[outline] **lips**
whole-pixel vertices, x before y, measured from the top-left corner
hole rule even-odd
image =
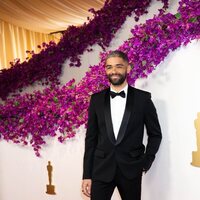
[[[121,77],[119,76],[111,76],[111,78],[115,79]]]
[[[117,79],[115,78],[120,78],[120,75],[111,75],[110,78]]]

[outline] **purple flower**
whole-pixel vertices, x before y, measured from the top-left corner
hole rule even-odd
[[[31,94],[25,94],[23,95],[17,94],[0,105],[0,138],[9,141],[23,145],[32,145],[36,155],[40,157],[40,149],[45,143],[46,136],[55,137],[62,143],[74,137],[77,129],[84,124],[86,126],[89,102],[91,94],[99,91],[109,86],[108,80],[105,75],[104,66],[105,59],[108,52],[103,52],[101,55],[101,61],[98,65],[90,66],[90,71],[86,73],[85,77],[76,85],[73,79],[61,87],[54,83],[52,87],[48,87],[42,91],[36,91]],[[181,0],[178,12],[181,14],[175,15],[162,13],[152,19],[147,20],[144,24],[137,25],[131,30],[132,36],[118,48],[128,54],[128,56],[133,68],[127,79],[132,86],[139,77],[147,77],[157,67],[159,63],[163,61],[168,54],[183,45],[187,45],[192,40],[200,38],[200,4],[191,0]],[[54,44],[51,44],[50,47],[53,55],[57,51]],[[74,56],[71,60],[77,62]],[[77,30],[71,26],[71,30]],[[54,80],[50,76],[48,80]],[[43,51],[45,56],[47,52]]]

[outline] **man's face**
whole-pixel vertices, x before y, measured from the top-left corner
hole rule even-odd
[[[130,71],[130,67],[128,63],[121,58],[119,57],[111,57],[106,60],[106,67],[105,65],[106,74],[109,80],[112,85],[119,85],[123,84],[127,77],[127,73],[131,72]]]

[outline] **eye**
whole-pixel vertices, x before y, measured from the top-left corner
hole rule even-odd
[[[109,65],[105,67],[107,68],[106,69],[108,70],[112,68],[113,67]]]
[[[117,68],[123,68],[123,65],[121,64],[116,65]]]

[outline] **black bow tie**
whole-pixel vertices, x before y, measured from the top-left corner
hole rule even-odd
[[[122,96],[120,97],[125,98],[125,93],[126,92],[122,91],[118,93],[116,93],[112,91],[110,91],[110,94],[111,98],[115,98],[117,96]]]

